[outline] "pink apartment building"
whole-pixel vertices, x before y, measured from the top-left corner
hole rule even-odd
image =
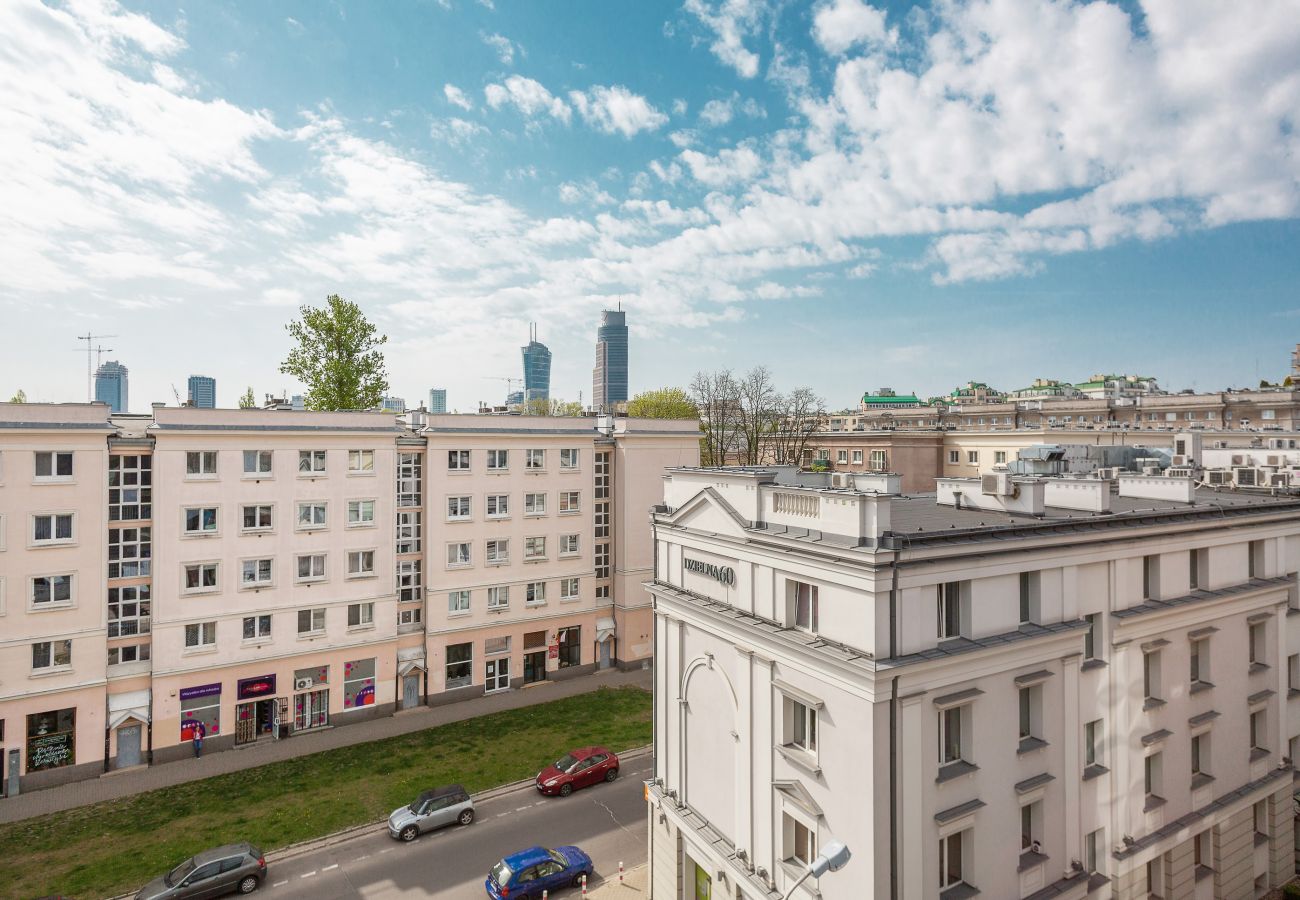
[[[651,540],[647,509],[659,501],[664,468],[698,463],[698,433],[695,421],[440,415],[410,425],[389,413],[155,408],[148,416],[110,415],[105,405],[0,404],[0,742],[5,762],[4,791],[25,790],[186,755],[198,730],[208,752],[254,741],[280,739],[425,703],[433,704],[649,660]]]

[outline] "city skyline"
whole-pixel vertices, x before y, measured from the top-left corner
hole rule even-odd
[[[193,346],[170,336],[198,330],[214,353],[199,365],[237,392],[293,394],[293,380],[277,373],[295,307],[337,292],[355,300],[390,338],[392,392],[423,397],[426,360],[437,358],[462,409],[490,396],[479,374],[514,370],[517,335],[529,320],[544,321],[555,358],[551,393],[572,400],[590,384],[592,318],[621,299],[640,352],[630,392],[685,382],[702,359],[739,370],[766,361],[782,383],[817,382],[833,408],[851,403],[865,385],[899,383],[900,366],[923,370],[908,388],[934,394],[974,376],[995,384],[1071,371],[1152,371],[1171,387],[1196,387],[1202,360],[1214,354],[1217,386],[1279,379],[1273,334],[1295,320],[1299,197],[1294,152],[1300,29],[1287,3],[1261,4],[1248,27],[1231,10],[1177,5],[1032,4],[1033,16],[980,3],[875,7],[853,0],[785,7],[759,2],[608,6],[586,16],[553,16],[525,3],[404,4],[380,11],[296,4],[272,11],[107,4],[102,16],[20,0],[0,11],[17,122],[0,187],[11,201],[0,217],[0,315],[20,335],[0,371],[0,381],[37,399],[77,399],[76,369],[35,365],[61,356],[78,328],[115,332],[117,351],[134,360],[137,410],[171,398],[170,384],[195,366]],[[1254,327],[1221,328],[1226,310]],[[196,129],[221,138],[195,145]]]

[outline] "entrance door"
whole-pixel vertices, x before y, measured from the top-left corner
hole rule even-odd
[[[124,768],[139,765],[141,761],[141,742],[142,728],[139,724],[119,728],[117,732],[117,757],[116,768]]]
[[[599,669],[606,669],[610,667],[611,663],[611,652],[612,640],[608,638],[599,644]]]
[[[294,731],[300,731],[328,724],[328,689],[295,695],[295,712]]]
[[[485,692],[490,692],[507,689],[509,685],[509,665],[510,661],[508,657],[486,661]]]
[[[417,674],[409,674],[403,677],[403,690],[402,709],[409,709],[419,706],[419,698],[420,676]]]
[[[524,654],[524,683],[533,683],[545,680],[546,676],[546,660],[547,654],[544,650]]]
[[[256,740],[258,734],[257,717],[257,702],[252,702],[238,704],[237,708],[236,729],[235,735],[237,744],[249,743]]]

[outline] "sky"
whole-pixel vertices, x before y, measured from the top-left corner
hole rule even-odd
[[[782,389],[811,386],[836,410],[881,386],[932,396],[974,378],[1010,391],[1041,377],[1080,381],[1099,371],[1155,375],[1166,388],[1212,390],[1283,378],[1300,325],[1300,0],[1099,2],[944,0],[919,5],[859,0],[417,0],[194,3],[4,0],[0,23],[0,400],[22,387],[31,401],[84,401],[87,332],[129,369],[132,411],[183,396],[188,374],[214,375],[221,407],[242,395],[300,391],[279,369],[298,307],[337,293],[358,303],[384,334],[392,393],[414,405],[442,386],[457,411],[502,400],[533,321],[553,353],[552,396],[589,400],[599,311],[622,304],[631,327],[631,391],[687,384],[695,371],[768,365]]]

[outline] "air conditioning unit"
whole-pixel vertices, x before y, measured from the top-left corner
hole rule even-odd
[[[1172,467],[1167,469],[1165,474],[1169,477],[1173,478],[1178,477],[1190,477],[1194,474],[1194,470],[1192,468],[1184,467],[1180,468],[1176,467]]]
[[[294,686],[294,690],[299,691],[310,690],[314,685],[314,680],[309,677],[295,679]]]
[[[1231,465],[1236,466],[1241,466],[1245,465],[1245,459],[1244,455],[1238,454],[1233,454],[1231,457]]]
[[[1289,487],[1290,474],[1286,472],[1282,472],[1269,475],[1269,487]]]
[[[1234,480],[1238,486],[1258,486],[1259,482],[1258,474],[1256,469],[1243,467],[1234,469]]]
[[[1205,477],[1206,482],[1211,485],[1224,485],[1231,484],[1233,480],[1232,471],[1220,469],[1216,470],[1207,471]]]
[[[1273,467],[1278,467],[1285,464],[1283,456],[1277,455],[1269,455],[1267,458],[1267,465]]]
[[[1018,488],[1012,480],[1010,473],[1004,472],[987,473],[981,476],[981,494],[992,496],[1003,496],[1014,497],[1018,492]]]
[[[851,486],[851,477],[849,473],[832,473],[831,478],[831,487],[836,488],[847,488]]]
[[[1172,466],[1184,466],[1189,464],[1189,456],[1182,454],[1172,455]]]
[[[1157,465],[1148,465],[1142,467],[1142,474],[1145,476],[1155,476],[1161,474],[1161,468]]]
[[[1098,479],[1109,480],[1114,480],[1117,476],[1119,470],[1118,467],[1107,467],[1103,468],[1098,468],[1095,472],[1095,474]]]

